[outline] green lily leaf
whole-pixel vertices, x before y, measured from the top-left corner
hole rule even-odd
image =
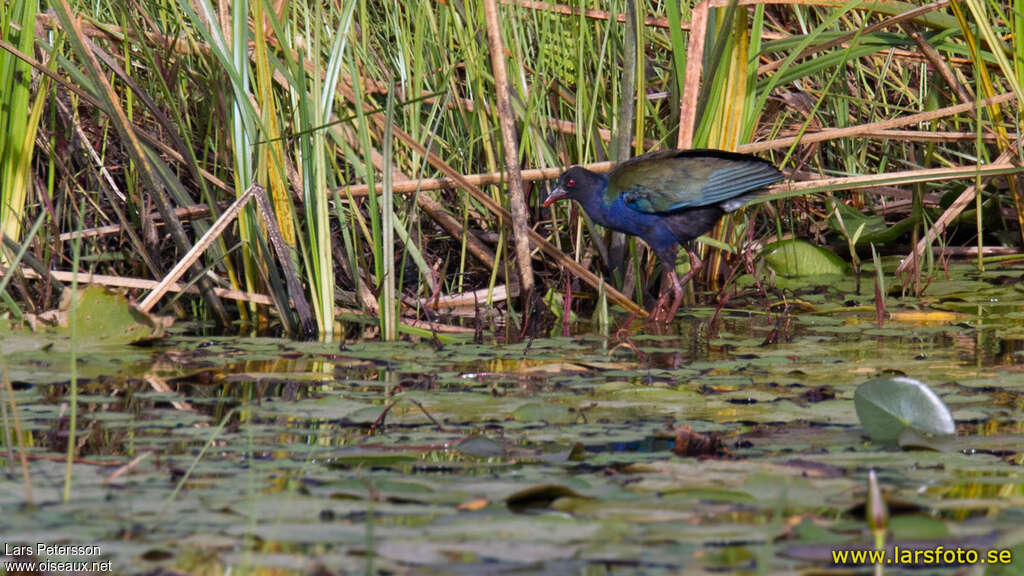
[[[762,256],[769,267],[779,276],[790,277],[832,275],[841,275],[846,273],[848,267],[846,263],[834,254],[825,249],[798,239],[790,239],[773,243],[765,247],[762,251]]]
[[[956,433],[954,419],[945,404],[928,386],[919,381],[904,377],[872,379],[857,388],[854,398],[857,415],[864,429],[874,441],[891,444],[897,442],[906,429],[911,429],[919,433],[935,435],[951,435]]]

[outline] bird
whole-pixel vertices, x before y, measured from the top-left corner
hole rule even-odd
[[[755,156],[713,149],[671,149],[646,153],[617,164],[607,175],[593,172],[581,166],[572,166],[559,177],[558,183],[542,203],[545,208],[562,199],[575,200],[595,223],[605,228],[642,238],[660,260],[671,284],[673,299],[664,319],[666,323],[674,318],[683,299],[683,287],[703,265],[690,246],[691,241],[710,230],[723,215],[741,208],[767,186],[782,180],[782,173],[770,162]],[[690,256],[691,269],[680,279],[675,270],[675,256],[681,244]],[[668,292],[663,291],[654,310],[655,320],[667,302]]]

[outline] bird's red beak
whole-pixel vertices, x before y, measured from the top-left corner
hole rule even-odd
[[[552,190],[552,191],[546,199],[544,200],[543,205],[545,207],[549,206],[555,202],[562,199],[568,197],[568,193],[565,189],[559,186]]]

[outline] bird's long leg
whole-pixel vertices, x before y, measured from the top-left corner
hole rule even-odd
[[[675,318],[676,313],[682,302],[683,298],[683,283],[674,269],[669,271],[668,277],[671,283],[671,289],[673,296],[672,304],[666,309],[666,315],[662,321],[663,323],[668,324]],[[663,298],[667,297],[667,290]]]
[[[674,297],[673,302],[664,321],[667,323],[674,319],[677,311],[682,302],[683,296],[683,286],[692,279],[695,274],[703,267],[703,263],[699,257],[688,247],[686,249],[690,259],[690,270],[680,278],[672,268],[669,275],[670,279],[673,283],[673,291]]]
[[[662,317],[667,311],[669,290],[674,290],[674,286],[678,279],[674,269],[666,267],[665,271],[661,284],[660,294],[652,310],[649,320],[652,323],[663,323],[668,322],[669,317]]]
[[[694,275],[702,269],[704,265],[702,261],[691,248],[686,247],[686,250],[690,259],[690,269],[680,280],[680,284],[684,285],[692,279]]]

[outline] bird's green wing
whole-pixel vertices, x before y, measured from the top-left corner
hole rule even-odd
[[[636,157],[616,166],[610,174],[606,197],[609,202],[621,194],[628,207],[649,214],[717,204],[782,180],[782,174],[769,162],[753,156],[714,150],[669,150],[651,153]]]

